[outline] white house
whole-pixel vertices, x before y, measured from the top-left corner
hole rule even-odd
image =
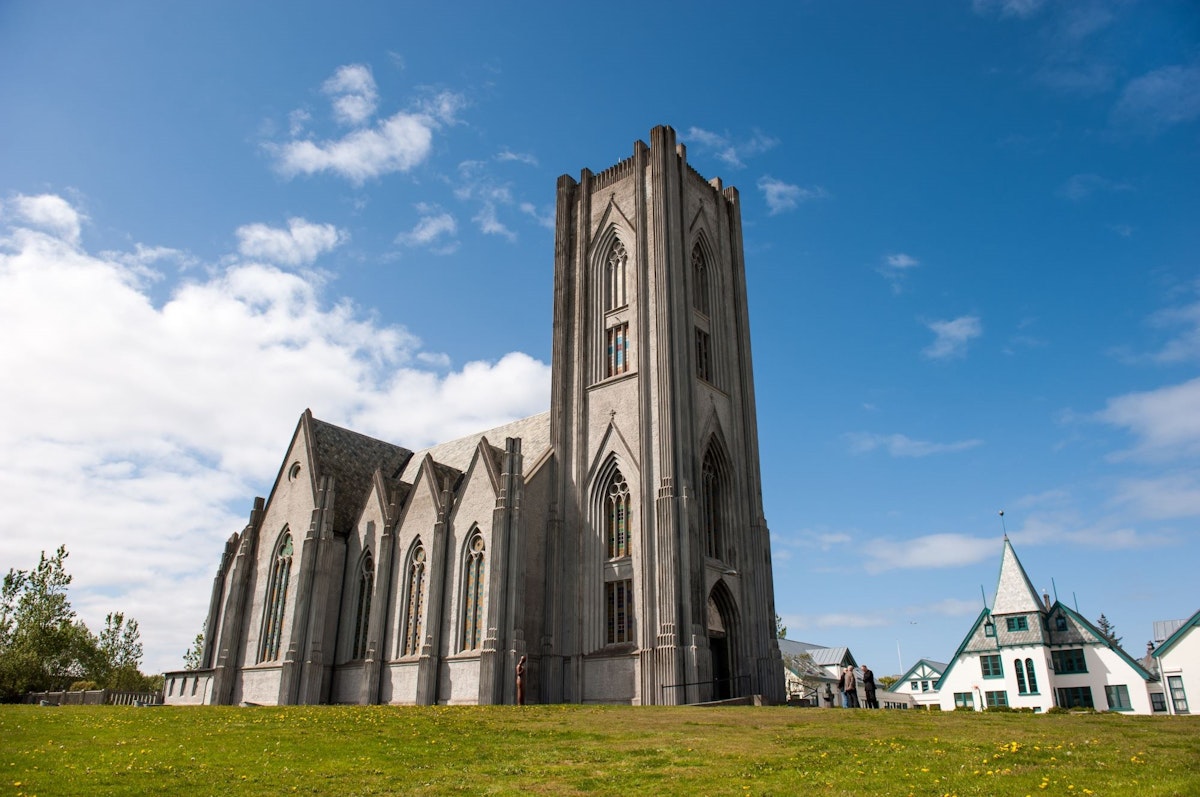
[[[1158,645],[1151,654],[1158,676],[1157,689],[1151,688],[1150,697],[1154,712],[1164,712],[1175,715],[1185,715],[1190,713],[1187,694],[1200,695],[1200,631],[1200,610],[1189,618],[1179,623],[1177,628]]]
[[[891,686],[888,697],[890,702],[894,702],[898,705],[884,707],[898,707],[905,703],[914,707],[925,708],[939,705],[939,693],[936,685],[949,665],[922,657]]]
[[[1057,601],[1052,604],[1048,595],[1038,596],[1005,535],[999,579],[993,606],[982,610],[937,683],[937,701],[942,709],[968,708],[976,710],[1002,706],[1043,711],[1052,707],[1081,707],[1145,714],[1153,713],[1152,695],[1163,691],[1157,678],[1073,609]],[[1171,645],[1181,652],[1173,656],[1169,646],[1162,666],[1172,666],[1190,657],[1195,662],[1200,638],[1187,632]],[[1178,679],[1181,696],[1185,691],[1182,674]]]

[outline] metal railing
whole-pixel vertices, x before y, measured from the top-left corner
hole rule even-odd
[[[750,686],[752,678],[748,675],[741,675],[729,678],[665,685],[660,686],[660,702],[666,703],[667,689],[684,689],[683,700],[678,704],[685,705],[701,702],[700,697],[699,689],[696,690],[695,700],[687,689],[691,687],[712,686],[712,691],[708,701],[724,699],[731,699],[749,696],[751,692]],[[718,684],[728,685],[728,695],[723,698],[716,698]]]

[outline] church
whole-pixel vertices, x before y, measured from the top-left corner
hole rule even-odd
[[[784,680],[777,641],[769,532],[764,517],[739,197],[737,190],[700,176],[670,127],[659,126],[626,159],[603,171],[558,178],[554,260],[552,383],[548,412],[416,452],[301,414],[268,497],[255,499],[246,527],[229,538],[214,579],[199,669],[166,673],[165,701],[170,704],[510,704],[518,701],[516,668],[523,663],[522,694],[528,703],[682,704],[760,695],[767,701],[782,701]]]

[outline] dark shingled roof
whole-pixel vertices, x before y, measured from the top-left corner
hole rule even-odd
[[[379,469],[387,481],[392,482],[412,455],[410,450],[315,419],[309,413],[314,462],[317,474],[332,476],[335,482],[334,531],[344,535],[352,528],[363,508],[372,486],[373,474]]]

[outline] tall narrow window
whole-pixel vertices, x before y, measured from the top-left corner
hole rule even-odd
[[[605,309],[610,311],[623,307],[627,304],[626,289],[626,270],[627,254],[623,245],[619,240],[614,242],[605,266],[606,272],[606,300]]]
[[[1028,657],[1025,661],[1026,677],[1027,677],[1029,693],[1038,693],[1038,689],[1033,659]]]
[[[280,650],[284,617],[293,553],[293,541],[290,532],[285,532],[277,547],[272,563],[264,606],[263,630],[259,650],[259,661],[270,661],[278,658]]]
[[[631,579],[605,583],[606,592],[607,638],[608,645],[632,641],[632,596]]]
[[[485,544],[482,536],[477,533],[471,540],[467,552],[464,605],[464,627],[463,650],[477,650],[482,644],[484,625],[483,618],[485,579]]]
[[[610,559],[628,556],[630,552],[630,531],[629,527],[630,507],[630,497],[627,483],[620,472],[616,471],[613,475],[605,500],[605,517],[608,554]]]
[[[420,652],[424,619],[424,589],[426,556],[423,546],[418,545],[412,553],[408,579],[408,591],[406,625],[403,641],[402,655],[406,656],[415,655]]]
[[[692,253],[693,283],[693,306],[696,311],[708,315],[710,310],[709,301],[709,276],[706,262],[700,245],[697,243],[694,247]]]
[[[712,558],[725,560],[726,556],[724,533],[726,476],[723,462],[711,446],[706,453],[702,463],[701,474],[700,497],[701,501],[700,512],[702,531],[706,555]]]
[[[607,358],[605,376],[608,377],[628,372],[629,366],[629,323],[621,323],[606,329]]]
[[[374,571],[373,559],[371,554],[368,550],[362,557],[359,570],[358,591],[356,606],[354,635],[353,640],[352,659],[362,659],[366,657],[367,653],[370,614],[373,591]]]
[[[1168,676],[1168,688],[1171,698],[1173,713],[1178,714],[1189,714],[1189,709],[1182,676]]]
[[[1025,677],[1025,673],[1022,661],[1020,658],[1014,660],[1014,666],[1018,689],[1019,694],[1027,694],[1027,686]]]
[[[708,332],[698,328],[695,331],[696,365],[697,377],[707,382],[712,382],[712,375],[710,351],[710,340]]]

